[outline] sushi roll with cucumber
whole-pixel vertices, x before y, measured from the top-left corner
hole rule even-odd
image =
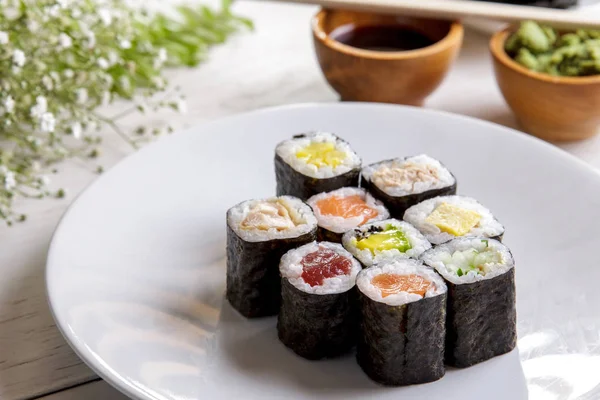
[[[516,310],[515,277],[514,260],[508,248],[497,240],[485,238],[458,238],[438,246],[424,253],[421,257],[425,264],[435,269],[445,279],[448,289],[446,355],[446,364],[457,367],[467,367],[511,351],[515,347],[517,338],[516,323]]]
[[[318,194],[309,198],[307,202],[314,212],[318,222],[318,239],[324,241],[328,241],[340,243],[343,233],[364,224],[389,218],[389,212],[381,202],[376,199],[363,189],[346,187],[329,192]]]
[[[431,248],[431,244],[418,230],[408,223],[394,219],[389,219],[363,225],[345,233],[342,239],[343,246],[361,262],[365,268],[384,261],[399,258],[411,258],[418,259],[423,252]]]
[[[331,133],[323,132],[317,132],[297,135],[277,145],[275,153],[276,195],[292,195],[304,200],[318,193],[327,192],[344,187],[358,186],[360,171],[361,159],[352,149],[349,144]]]
[[[263,199],[245,201],[229,209],[227,213],[227,261],[226,296],[231,305],[243,315],[249,318],[275,315],[279,310],[281,291],[280,287],[279,264],[281,256],[291,249],[316,240],[317,221],[310,207],[299,199],[291,196],[282,196]]]
[[[299,355],[308,359],[317,359],[334,357],[345,353],[355,345],[357,325],[355,284],[357,275],[361,268],[360,263],[339,244],[327,242],[312,242],[286,253],[281,259],[280,268],[282,292],[282,302],[277,324],[278,336],[282,343]]]
[[[404,215],[404,220],[419,229],[431,243],[435,245],[447,242],[457,237],[480,236],[501,240],[504,233],[504,227],[487,208],[473,198],[455,195],[453,196],[441,196],[426,200],[409,208]]]
[[[397,259],[365,269],[358,274],[357,281],[360,320],[357,347],[357,361],[365,373],[373,380],[383,385],[398,386],[431,382],[439,379],[445,374],[444,357],[447,288],[442,278],[419,261],[410,259]]]
[[[371,192],[374,196],[382,201],[389,210],[392,217],[401,219],[408,208],[427,199],[438,196],[455,194],[457,189],[457,181],[451,172],[439,161],[426,155],[419,155],[411,157],[399,158],[383,161],[369,165],[363,168],[361,174],[361,185]]]

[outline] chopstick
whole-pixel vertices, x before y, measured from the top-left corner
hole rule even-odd
[[[319,5],[325,8],[372,12],[386,14],[399,14],[417,17],[434,18],[452,20],[473,17],[513,23],[525,20],[533,20],[558,29],[600,29],[600,18],[585,12],[551,9],[539,7],[515,5],[477,1],[453,0],[269,0],[296,3]]]

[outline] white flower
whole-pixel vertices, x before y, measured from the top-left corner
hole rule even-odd
[[[109,64],[107,60],[106,59],[101,57],[97,61],[98,66],[103,69],[105,69],[109,68]]]
[[[38,22],[32,19],[29,19],[27,22],[27,27],[30,32],[36,32],[39,28],[39,26]]]
[[[160,48],[158,52],[158,58],[161,62],[165,62],[167,59],[167,52],[165,48]]]
[[[64,49],[68,48],[72,46],[72,40],[70,36],[64,33],[60,33],[59,37],[58,38],[60,47]]]
[[[11,171],[6,171],[4,177],[4,187],[6,190],[10,190],[14,188],[16,185],[16,181],[14,173]]]
[[[112,51],[111,50],[108,54],[108,60],[111,66],[116,64],[119,60],[118,54],[116,52]]]
[[[50,73],[50,77],[56,82],[58,83],[60,81],[60,77],[58,73],[55,71],[51,71]]]
[[[124,49],[130,49],[132,45],[130,41],[125,39],[120,41],[120,47]]]
[[[46,98],[42,96],[38,96],[36,99],[36,105],[31,108],[30,112],[32,117],[37,118],[42,118],[43,116],[47,111],[47,102]]]
[[[12,21],[18,19],[21,15],[21,14],[20,10],[16,7],[3,7],[3,9],[4,17],[8,20]]]
[[[8,33],[4,32],[5,31],[0,31],[0,44],[4,45],[9,43],[9,37]]]
[[[183,114],[187,113],[188,109],[187,108],[187,104],[184,99],[181,98],[177,100],[176,105],[177,111]]]
[[[85,32],[88,48],[92,48],[95,46],[96,42],[96,38],[94,32],[87,30],[89,31]]]
[[[63,71],[64,76],[69,79],[73,78],[74,76],[74,71],[70,69],[67,69]]]
[[[76,122],[71,125],[71,131],[73,135],[76,139],[80,139],[81,137],[82,131],[82,127],[80,123],[78,122]]]
[[[119,80],[119,83],[122,88],[126,91],[129,91],[130,87],[131,87],[129,79],[125,76],[121,76]]]
[[[47,90],[49,91],[53,89],[53,81],[51,77],[47,75],[45,75],[42,79],[42,83]]]
[[[78,8],[73,8],[71,11],[71,16],[76,19],[79,19],[81,16],[81,10]]]
[[[67,8],[69,4],[68,5],[68,0],[57,0],[56,2],[62,9],[66,9]]]
[[[42,115],[40,119],[40,129],[44,132],[53,132],[55,128],[55,123],[56,121],[54,115],[51,113],[47,112],[43,114]]]
[[[102,103],[103,105],[107,105],[110,103],[111,99],[111,95],[109,91],[104,91],[102,95]]]
[[[9,94],[4,101],[4,105],[5,111],[8,113],[12,113],[14,110],[15,101],[14,100]]]
[[[23,51],[19,49],[15,49],[13,53],[13,55],[12,59],[14,64],[18,67],[22,67],[25,63],[26,59],[25,55]]]
[[[86,88],[80,88],[76,90],[77,103],[82,104],[86,103],[88,99],[88,92]]]
[[[50,7],[49,7],[47,12],[47,16],[48,15],[52,17],[57,17],[60,13],[60,6],[58,5],[54,5]]]
[[[112,16],[111,11],[105,8],[102,8],[98,10],[98,14],[102,22],[105,26],[109,26],[112,22]]]

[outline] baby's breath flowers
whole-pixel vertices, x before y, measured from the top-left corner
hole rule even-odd
[[[165,91],[169,87],[162,73],[165,66],[193,66],[204,60],[208,47],[222,42],[243,26],[252,27],[249,21],[232,14],[227,0],[218,11],[204,6],[195,8],[184,6],[177,7],[178,16],[172,17],[129,7],[124,0],[0,0],[0,121],[0,217],[10,225],[15,221],[24,221],[26,217],[15,212],[13,206],[18,197],[44,198],[50,196],[65,197],[65,189],[50,191],[48,174],[54,171],[52,165],[72,156],[98,157],[99,142],[98,127],[108,125],[135,147],[146,132],[159,133],[156,129],[138,128],[133,137],[120,130],[114,118],[104,117],[97,108],[120,99],[140,99],[137,109],[142,112],[149,108],[169,107],[184,112],[186,107],[182,98],[154,101],[157,93]],[[102,172],[102,167],[97,167],[97,172]]]

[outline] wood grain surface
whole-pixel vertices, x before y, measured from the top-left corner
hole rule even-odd
[[[51,393],[45,400],[96,399],[121,399],[120,395],[103,382],[95,382],[61,392],[59,391],[97,378],[72,352],[55,326],[46,302],[44,267],[47,248],[54,228],[68,205],[80,191],[96,177],[84,163],[74,161],[61,166],[61,173],[53,178],[55,187],[69,187],[67,199],[18,202],[18,208],[29,215],[28,221],[11,228],[0,226],[0,370],[0,398],[4,400],[27,399]],[[317,8],[282,4],[243,1],[235,5],[237,11],[253,19],[256,24],[255,32],[239,36],[226,45],[212,52],[210,62],[197,69],[171,72],[172,83],[181,85],[188,99],[188,115],[167,114],[163,115],[129,116],[122,124],[131,130],[141,122],[147,125],[165,126],[168,121],[178,127],[183,128],[228,115],[268,106],[302,102],[320,102],[337,101],[337,95],[329,88],[321,74],[312,47],[309,22]],[[515,120],[504,103],[494,81],[490,58],[487,52],[487,37],[468,31],[462,52],[448,77],[426,103],[427,107],[474,116],[515,127]],[[587,141],[561,146],[596,166],[600,166],[600,139],[596,137]],[[108,167],[132,152],[119,137],[111,134],[107,136],[101,163]]]

